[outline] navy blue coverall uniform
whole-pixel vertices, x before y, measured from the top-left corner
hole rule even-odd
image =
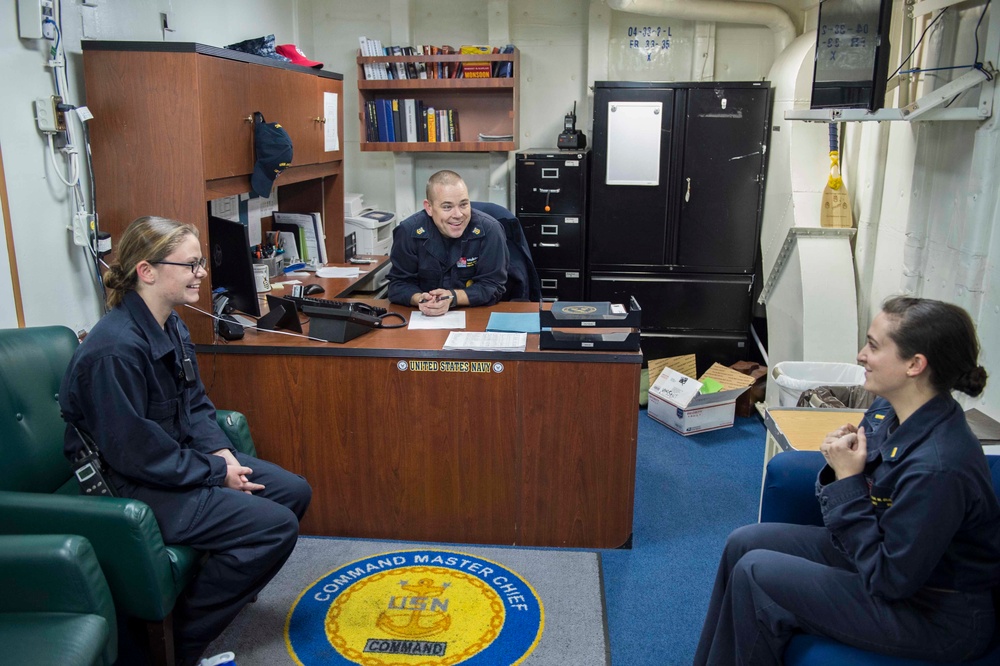
[[[493,305],[501,299],[507,277],[508,252],[504,230],[495,219],[475,209],[470,209],[471,219],[462,236],[456,239],[446,238],[438,230],[432,218],[424,210],[411,215],[394,230],[394,238],[390,256],[392,267],[388,273],[389,285],[387,296],[391,302],[409,306],[413,295],[439,288],[465,290],[470,306]]]
[[[273,464],[233,451],[237,460],[254,471],[249,479],[266,487],[253,495],[225,487],[226,461],[210,452],[233,447],[216,421],[215,410],[200,379],[188,328],[173,311],[162,329],[140,296],[132,291],[96,325],[77,350],[62,381],[58,400],[67,425],[64,452],[72,461],[82,445],[73,425],[91,434],[109,469],[108,478],[119,495],[147,503],[158,521],[164,543],[188,545],[209,555],[174,609],[175,645],[180,659],[198,656],[278,571],[296,544],[299,522],[311,499],[311,489],[306,480]],[[184,358],[191,364],[185,378]]]
[[[727,541],[694,664],[780,664],[787,643],[797,631],[825,636],[861,649],[908,658],[960,661],[982,654],[990,642],[995,623],[991,589],[1000,583],[1000,509],[980,443],[970,430],[960,405],[949,394],[932,398],[901,425],[887,401],[878,398],[864,416],[868,456],[864,473],[838,480],[828,465],[817,478],[817,492],[825,527],[765,523],[750,525],[734,531]]]

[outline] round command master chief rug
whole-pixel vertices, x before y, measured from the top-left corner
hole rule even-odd
[[[336,664],[362,664],[366,666],[444,666],[449,665],[490,666],[521,663],[538,645],[544,626],[544,606],[532,586],[517,573],[493,561],[458,551],[432,550],[410,550],[383,553],[354,561],[326,574],[301,593],[291,609],[286,622],[285,637],[290,656],[301,666]]]

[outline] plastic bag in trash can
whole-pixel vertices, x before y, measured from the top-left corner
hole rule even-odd
[[[803,391],[796,405],[797,407],[828,408],[867,409],[873,402],[876,396],[868,391],[862,386],[822,386]]]
[[[860,365],[843,363],[785,361],[774,366],[773,375],[779,390],[779,405],[785,407],[795,407],[803,391],[821,386],[852,386],[864,384],[864,370]]]

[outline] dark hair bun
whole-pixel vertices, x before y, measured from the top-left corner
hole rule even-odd
[[[954,389],[975,397],[981,394],[986,385],[988,376],[986,370],[981,366],[977,366],[956,379]]]

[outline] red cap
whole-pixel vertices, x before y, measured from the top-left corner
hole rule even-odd
[[[293,64],[313,68],[323,68],[323,63],[309,59],[304,54],[295,44],[285,44],[276,47],[275,51],[279,54],[290,59]]]

